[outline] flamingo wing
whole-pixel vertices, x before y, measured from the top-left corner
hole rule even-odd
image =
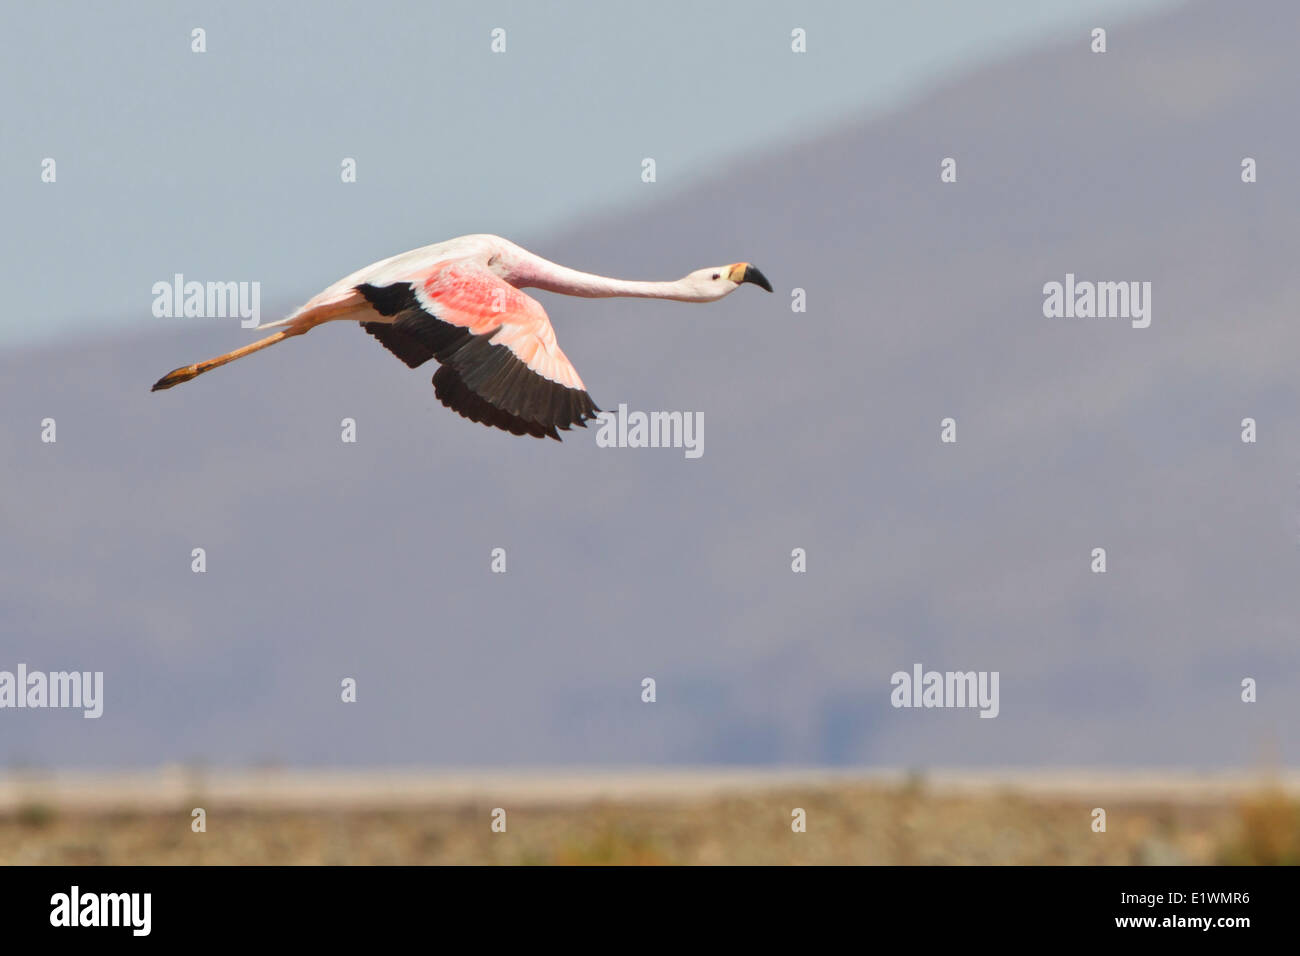
[[[363,328],[412,369],[433,358],[441,364],[432,380],[438,400],[468,419],[520,435],[559,438],[558,432],[593,419],[598,412],[579,376],[557,344],[553,328],[541,304],[472,260],[454,260],[437,264],[416,279],[384,285],[362,283],[354,288],[384,320],[362,321]]]

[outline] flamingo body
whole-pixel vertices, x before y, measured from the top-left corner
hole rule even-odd
[[[598,413],[580,377],[561,349],[543,306],[520,289],[528,286],[583,297],[636,296],[699,302],[716,300],[748,281],[771,291],[771,286],[758,270],[746,263],[702,269],[672,282],[635,282],[582,273],[550,262],[498,236],[472,235],[420,248],[372,264],[332,284],[285,319],[258,327],[282,329],[266,338],[216,358],[174,370],[154,384],[153,390],[163,390],[327,321],[354,320],[412,369],[434,358],[440,365],[432,380],[438,400],[468,419],[517,434],[559,439],[558,431],[584,425]]]

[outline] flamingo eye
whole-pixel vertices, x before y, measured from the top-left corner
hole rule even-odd
[[[716,280],[720,278],[720,273],[715,273],[711,276],[713,280]]]

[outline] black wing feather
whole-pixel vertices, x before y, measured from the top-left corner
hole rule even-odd
[[[433,379],[435,394],[443,404],[471,420],[515,434],[559,439],[557,428],[566,430],[594,418],[599,411],[584,390],[573,389],[540,376],[514,355],[507,346],[489,344],[490,334],[474,335],[466,328],[440,320],[422,307],[410,282],[386,286],[360,285],[355,287],[378,313],[393,320],[389,322],[362,322],[363,328],[412,369],[434,358],[441,364]]]

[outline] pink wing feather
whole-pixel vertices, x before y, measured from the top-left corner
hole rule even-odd
[[[363,283],[355,288],[384,320],[362,322],[363,327],[412,368],[434,357],[441,365],[432,382],[441,402],[469,419],[512,432],[559,439],[557,430],[582,425],[598,413],[576,371],[557,344],[554,331],[542,305],[474,261],[463,259],[437,263],[415,280],[381,286]]]

